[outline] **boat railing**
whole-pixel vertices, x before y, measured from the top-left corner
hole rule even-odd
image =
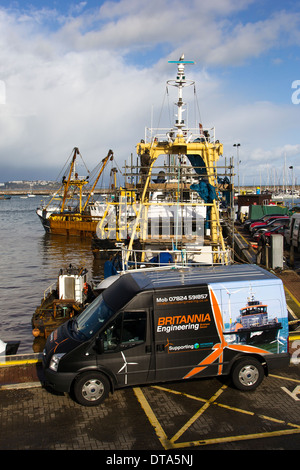
[[[54,289],[54,285],[55,287],[57,283],[56,281],[54,282],[50,285],[47,288],[44,292],[43,296],[44,300],[45,300],[49,292],[49,295]]]
[[[189,128],[182,131],[185,139],[187,143],[191,143],[195,141],[215,143],[215,127],[199,129],[199,128]],[[177,131],[169,128],[155,128],[145,127],[145,143],[152,143],[156,141],[169,143],[173,142]]]
[[[122,271],[125,271],[133,269],[147,269],[160,268],[164,269],[167,267],[172,268],[187,267],[191,266],[195,267],[203,266],[224,265],[230,262],[231,253],[230,250],[205,251],[206,247],[195,249],[176,249],[170,250],[146,249],[142,250],[134,249],[128,250],[127,246],[120,246],[121,252]],[[166,252],[170,256],[167,262],[166,260]]]

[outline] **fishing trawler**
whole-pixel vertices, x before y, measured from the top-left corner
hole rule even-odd
[[[80,177],[76,170],[76,159],[80,154],[79,150],[76,146],[73,150],[73,154],[68,174],[62,178],[61,186],[54,194],[46,205],[37,209],[36,212],[39,217],[46,232],[56,234],[71,236],[91,237],[95,233],[97,225],[104,213],[104,206],[101,202],[93,200],[93,193],[101,175],[108,162],[113,160],[113,153],[110,149],[107,155],[102,161],[102,164],[99,172],[87,195],[84,197],[83,190],[89,183],[89,176],[85,177]]]
[[[46,339],[53,330],[73,317],[77,316],[96,296],[91,285],[87,279],[87,270],[83,268],[78,268],[70,264],[67,268],[60,269],[57,281],[52,284],[45,290],[40,306],[36,308],[31,320],[32,326],[32,333],[36,341],[36,345],[38,346],[40,338]],[[38,348],[34,347],[35,351]]]
[[[268,308],[267,304],[255,299],[254,294],[250,286],[250,294],[247,300],[246,306],[240,309],[240,313],[235,322],[230,329],[237,334],[240,343],[255,344],[259,344],[275,342],[277,338],[279,330],[282,329],[282,325],[276,317],[272,319],[268,319]]]
[[[184,111],[183,90],[187,87],[194,87],[195,82],[185,78],[185,67],[195,62],[184,60],[183,56],[177,61],[168,61],[178,66],[176,79],[167,81],[167,88],[177,88],[177,116],[173,127],[161,129],[146,128],[145,136],[137,145],[137,164],[133,163],[132,156],[130,165],[125,164],[125,195],[116,201],[110,201],[106,206],[103,218],[97,225],[96,234],[92,240],[92,250],[95,257],[106,257],[114,252],[116,242],[126,248],[125,265],[129,266],[134,259],[143,265],[167,249],[178,254],[184,250],[189,262],[196,262],[202,264],[229,264],[231,256],[230,247],[226,246],[222,230],[220,214],[220,206],[225,200],[228,208],[233,202],[232,165],[220,167],[224,172],[217,175],[217,162],[223,154],[223,146],[216,138],[214,128],[204,128],[200,123],[195,129],[187,126],[183,118]],[[140,247],[137,253],[136,243]]]

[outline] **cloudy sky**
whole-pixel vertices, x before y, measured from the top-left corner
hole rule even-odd
[[[233,143],[239,143],[240,183],[259,185],[282,183],[285,161],[287,170],[287,181],[292,176],[288,166],[294,166],[294,177],[300,182],[300,1],[290,0],[144,0],[80,1],[58,0],[0,1],[0,181],[27,179],[55,179],[75,146],[79,149],[89,169],[93,169],[106,155],[109,149],[113,150],[119,169],[131,153],[136,154],[135,146],[144,135],[145,126],[168,126],[170,122],[160,122],[160,115],[165,96],[165,81],[175,77],[176,69],[168,60],[177,60],[183,52],[186,59],[195,60],[195,65],[187,66],[186,77],[196,81],[198,106],[204,127],[216,126],[216,136],[224,145],[224,157],[237,156]]]

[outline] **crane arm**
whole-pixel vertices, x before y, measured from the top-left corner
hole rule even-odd
[[[102,161],[102,165],[99,173],[88,196],[88,197],[84,205],[83,210],[84,211],[92,194],[97,183],[108,161],[113,159],[113,151],[110,149],[107,155]]]

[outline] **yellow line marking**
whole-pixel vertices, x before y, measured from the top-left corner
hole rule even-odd
[[[134,391],[144,411],[155,431],[161,443],[165,450],[180,448],[185,448],[195,446],[200,446],[247,440],[259,439],[300,433],[300,425],[292,423],[287,423],[283,420],[281,420],[261,414],[257,414],[258,418],[266,420],[293,428],[295,429],[286,429],[275,431],[260,433],[254,433],[242,435],[230,436],[185,442],[176,442],[185,432],[212,404],[228,410],[246,414],[250,416],[255,416],[254,412],[249,411],[216,402],[217,398],[226,390],[227,386],[223,385],[209,400],[174,390],[159,386],[152,386],[152,388],[176,395],[181,395],[194,400],[199,401],[205,404],[188,420],[186,424],[179,429],[173,437],[169,440],[162,426],[159,422],[157,418],[140,388],[134,388]],[[300,380],[270,374],[271,377],[299,383]]]
[[[141,389],[139,387],[133,389],[136,396],[141,405],[145,412],[145,413],[154,429],[162,445],[166,450],[171,448],[169,441],[163,429],[151,408]]]
[[[300,425],[298,425],[291,423],[287,423],[287,425],[295,428],[300,429]]]
[[[258,415],[259,418],[267,420],[281,424],[286,424],[285,421],[270,417],[269,417],[265,415]],[[295,425],[294,427],[300,427],[296,425]]]
[[[196,401],[200,401],[206,403],[207,403],[207,399],[205,399],[191,395],[181,392],[165,388],[166,387],[156,386],[152,386],[152,388],[155,388],[173,394],[181,395],[194,400]],[[254,413],[246,410],[244,410],[227,405],[218,403],[215,402],[214,405],[227,409],[246,414],[253,415],[254,415]]]
[[[254,416],[255,413],[250,411],[245,410],[238,408],[223,404],[217,403],[215,403],[213,404],[222,408],[237,412]]]
[[[173,436],[173,438],[169,441],[173,443],[179,439],[179,438],[206,410],[223,392],[227,387],[226,385],[223,385],[203,406],[191,419]]]
[[[177,395],[181,395],[194,400],[199,401],[206,403],[207,401],[208,400],[199,397],[195,397],[195,396],[174,390],[169,389],[164,387],[158,386],[153,386],[151,387],[160,390],[165,391],[169,393]]]
[[[269,377],[273,377],[274,378],[286,380],[298,383],[300,383],[300,380],[299,379],[295,379],[282,376],[275,375],[271,374],[269,374]]]
[[[297,305],[298,306],[300,307],[300,303],[299,302],[289,290],[285,285],[284,288],[289,295],[292,299]]]
[[[177,448],[184,448],[198,446],[217,444],[223,443],[240,441],[257,439],[275,437],[285,435],[298,434],[300,433],[300,429],[295,429],[291,430],[290,429],[286,430],[276,431],[244,435],[229,436],[220,438],[216,438],[201,440],[186,442],[179,443],[174,446]]]
[[[3,366],[7,367],[10,366],[21,365],[34,364],[42,361],[40,360],[42,359],[29,359],[27,360],[18,360],[14,361],[0,362],[0,367]]]

